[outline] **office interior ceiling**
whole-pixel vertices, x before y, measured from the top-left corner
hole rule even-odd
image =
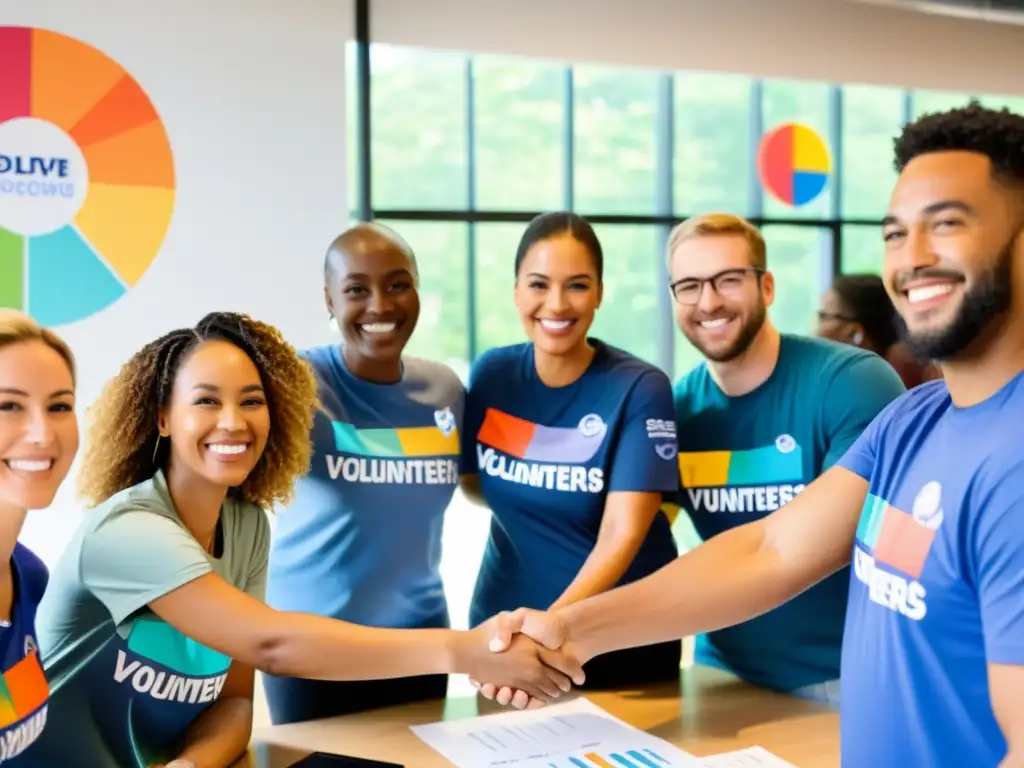
[[[883,5],[921,12],[945,15],[969,19],[987,21],[995,23],[1024,25],[1024,0],[847,0],[853,2]]]

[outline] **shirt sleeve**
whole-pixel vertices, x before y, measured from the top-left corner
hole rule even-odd
[[[266,602],[266,590],[270,544],[270,524],[265,511],[257,506],[247,512],[257,521],[251,562],[244,589],[247,594],[261,602]]]
[[[484,406],[482,402],[482,389],[480,371],[480,361],[471,368],[468,379],[464,401],[462,427],[460,435],[460,462],[459,471],[461,475],[473,475],[479,473],[479,464],[476,449],[476,436],[482,424]]]
[[[658,371],[643,374],[632,390],[626,402],[620,430],[610,461],[610,476],[607,488],[609,492],[627,491],[642,492],[675,492],[678,485],[678,449],[673,392],[668,377]]]
[[[80,565],[83,584],[108,609],[115,624],[119,624],[152,601],[212,571],[212,567],[204,551],[187,530],[167,516],[146,509],[132,508],[112,516],[86,535],[82,545]]]
[[[973,579],[978,596],[987,662],[1009,665],[1024,665],[1024,600],[1021,595],[1021,577],[1024,572],[1024,549],[1021,545],[1021,517],[1024,512],[1024,461],[1015,460],[993,482],[985,478],[991,474],[983,471],[977,474],[975,482],[987,486],[978,488],[976,498],[970,506],[975,517],[974,524],[969,527],[968,558],[974,572]]]
[[[859,444],[858,440],[881,412],[906,391],[904,384],[894,369],[883,358],[873,355],[860,358],[838,371],[827,388],[823,404],[823,423],[827,446],[822,468],[823,472],[842,460],[842,465],[863,477],[869,477],[874,460],[865,453],[868,443]],[[850,454],[850,448],[855,445],[859,446],[858,454]]]

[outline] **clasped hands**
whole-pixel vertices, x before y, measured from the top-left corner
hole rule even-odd
[[[582,662],[569,642],[565,624],[556,613],[520,609],[510,612],[501,612],[470,632],[487,642],[487,657],[475,659],[469,675],[472,683],[485,698],[520,709],[540,707],[553,702],[571,690],[573,683],[580,686],[584,681]]]

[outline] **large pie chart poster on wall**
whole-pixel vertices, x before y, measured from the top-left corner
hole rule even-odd
[[[140,279],[160,249],[170,223],[175,199],[175,172],[168,137],[153,104],[137,82],[123,68],[99,50],[67,36],[40,29],[0,26],[0,225],[0,306],[22,309],[44,325],[58,325],[86,318],[116,301]]]

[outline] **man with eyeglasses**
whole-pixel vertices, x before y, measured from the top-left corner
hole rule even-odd
[[[686,512],[703,540],[767,515],[784,505],[842,457],[877,414],[906,390],[894,369],[876,354],[835,342],[780,333],[767,315],[775,295],[774,277],[767,267],[765,242],[758,229],[742,218],[727,214],[709,214],[684,221],[669,237],[668,266],[677,324],[690,343],[707,359],[676,383],[675,394],[681,487],[675,503]],[[841,646],[850,572],[846,568],[774,610],[746,622],[697,637],[696,661],[725,669],[752,683],[838,707]]]

